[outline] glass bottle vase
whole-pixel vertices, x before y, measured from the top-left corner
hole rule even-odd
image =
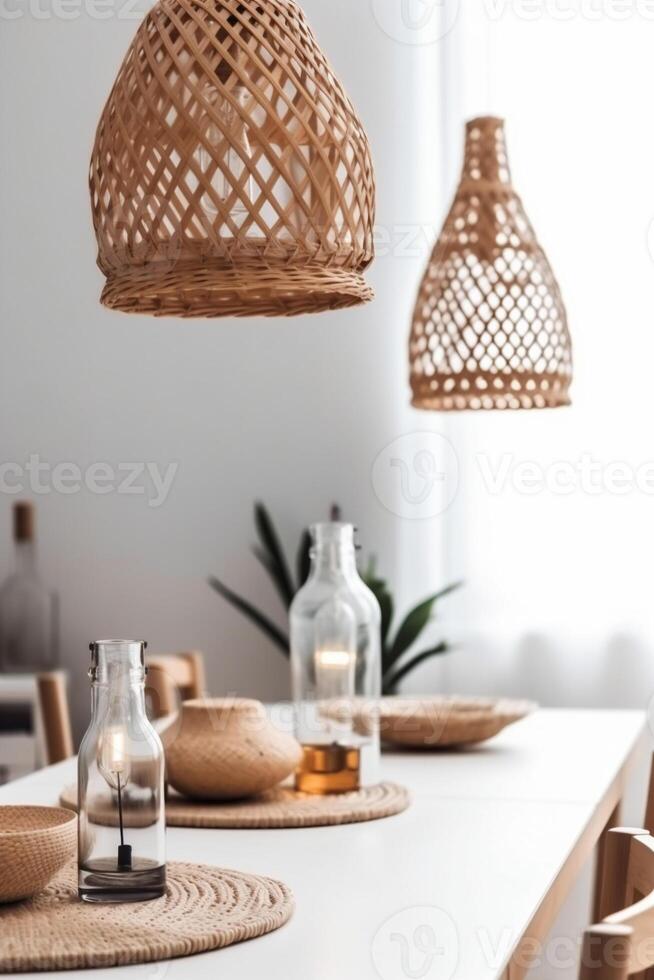
[[[290,611],[291,667],[297,738],[303,746],[303,759],[296,776],[296,789],[314,793],[342,792],[377,783],[379,777],[379,738],[377,708],[381,685],[380,640],[380,610],[376,598],[359,576],[356,566],[352,525],[338,522],[317,524],[312,527],[311,569],[308,579],[293,599]]]
[[[58,597],[42,584],[38,571],[35,534],[35,510],[31,502],[19,501],[13,505],[13,525],[15,553],[14,570],[0,587],[0,670],[9,673],[26,673],[53,669],[57,660],[58,632]]]
[[[165,892],[165,865],[164,758],[162,743],[146,716],[144,690],[144,641],[104,640],[91,643],[92,719],[80,747],[78,762],[79,826],[79,895],[85,901],[106,902],[128,902],[157,898]]]

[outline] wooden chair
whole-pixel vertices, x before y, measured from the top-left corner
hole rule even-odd
[[[654,979],[654,838],[645,829],[615,828],[608,831],[605,842],[600,904],[602,921],[586,930],[583,938],[579,979],[584,980],[625,980],[629,977],[639,976],[644,980]]]
[[[654,755],[653,753],[651,763],[649,783],[645,811],[644,826],[650,834],[654,834]]]
[[[604,858],[604,850],[606,837],[610,829],[620,826],[620,815],[621,807],[619,802],[610,817],[608,822],[598,842],[595,870],[594,892],[592,913],[593,921],[599,921],[602,915],[601,900],[602,879]],[[654,835],[654,752],[650,764],[650,772],[643,827],[645,828],[643,832]]]
[[[17,778],[45,765],[56,763],[73,755],[74,750],[66,685],[65,672],[55,671],[40,674],[4,675],[0,679],[0,716],[2,720],[0,735],[0,782]]]
[[[146,663],[148,671],[146,678],[146,699],[151,719],[155,720],[175,712],[180,702],[203,696],[206,691],[206,685],[203,654],[197,650],[168,655],[156,655],[146,656]]]

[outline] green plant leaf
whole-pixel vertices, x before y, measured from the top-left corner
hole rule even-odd
[[[457,582],[445,587],[423,601],[406,615],[399,628],[391,648],[389,666],[396,662],[401,655],[415,642],[429,621],[433,607],[438,600],[460,587],[461,583]]]
[[[261,502],[256,502],[254,510],[256,528],[261,542],[270,559],[270,564],[265,563],[271,575],[273,575],[270,569],[274,567],[274,582],[286,607],[289,607],[294,595],[295,591],[285,557],[272,521],[265,507]]]
[[[382,649],[386,648],[388,635],[393,615],[393,600],[390,592],[384,589],[377,593],[377,597],[380,605],[381,613],[381,635]]]
[[[383,694],[389,694],[394,693],[400,681],[421,663],[434,656],[448,652],[450,648],[446,641],[442,641],[434,647],[416,654],[411,657],[403,664],[395,669],[384,672],[382,686]]]
[[[235,593],[213,575],[208,580],[210,586],[254,624],[275,644],[280,648],[286,657],[290,656],[289,638],[264,614],[259,611],[248,601]]]
[[[305,583],[309,575],[310,567],[311,534],[306,528],[302,534],[299,542],[296,560],[296,565],[297,583],[298,589]]]
[[[266,551],[258,545],[252,545],[252,552],[265,569],[269,576],[285,607],[287,604],[287,596],[285,584],[282,577],[280,575],[278,567],[267,551]]]
[[[382,650],[384,651],[387,646],[387,639],[393,614],[393,599],[385,581],[381,579],[373,578],[367,578],[367,571],[362,577],[375,596],[380,606],[381,614],[381,634]],[[382,670],[383,668],[383,656],[382,658]]]

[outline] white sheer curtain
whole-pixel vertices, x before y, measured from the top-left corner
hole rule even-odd
[[[652,366],[654,362],[654,128],[652,124],[654,17],[641,5],[521,0],[454,0],[445,4],[438,55],[443,66],[443,129],[446,178],[439,220],[448,208],[458,175],[465,118],[488,112],[505,117],[513,180],[561,285],[574,344],[575,372],[571,408],[546,411],[452,415],[441,424],[458,457],[458,491],[442,518],[450,577],[464,577],[467,587],[449,605],[448,631],[462,646],[445,664],[414,675],[415,689],[439,684],[452,690],[529,694],[545,704],[645,705],[654,689],[652,574],[654,546],[654,440],[652,436]]]

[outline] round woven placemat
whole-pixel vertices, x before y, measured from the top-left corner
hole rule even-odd
[[[408,807],[411,798],[406,788],[391,782],[383,782],[354,792],[321,796],[302,793],[286,787],[277,787],[255,798],[228,803],[192,801],[171,792],[166,803],[166,822],[168,826],[208,828],[239,828],[243,829],[292,828],[336,825],[373,820],[400,813]],[[77,790],[74,785],[65,788],[60,797],[60,805],[73,809],[77,807]],[[92,812],[93,822],[114,824],[116,819],[114,811],[103,813],[96,810]]]
[[[262,935],[278,928],[289,919],[294,908],[292,894],[286,885],[265,877],[198,864],[169,863],[166,896],[149,902],[108,905],[88,904],[77,899],[77,865],[69,865],[40,895],[28,901],[0,907],[0,973],[106,967],[156,961],[208,951]]]

